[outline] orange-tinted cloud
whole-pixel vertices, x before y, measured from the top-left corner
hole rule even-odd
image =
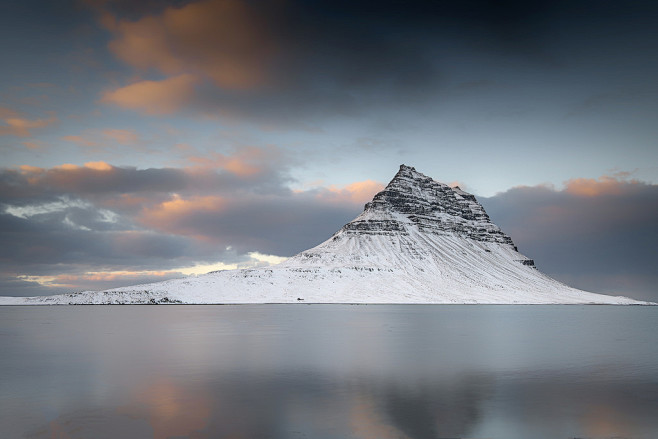
[[[570,194],[579,196],[590,197],[605,195],[619,195],[624,191],[624,187],[630,184],[635,185],[640,183],[636,180],[627,181],[611,176],[602,176],[597,179],[589,179],[585,178],[571,179],[565,183],[565,191]]]
[[[469,186],[465,183],[461,181],[455,180],[454,180],[446,184],[452,188],[456,187],[466,192],[470,192],[469,190]]]
[[[33,173],[40,172],[45,170],[46,169],[30,165],[22,165],[18,168],[24,173]]]
[[[132,145],[138,142],[139,139],[137,134],[133,130],[115,129],[106,129],[102,131],[102,132],[105,137],[113,140],[123,145]]]
[[[140,223],[148,227],[158,230],[181,235],[198,236],[200,232],[192,226],[194,223],[193,218],[198,215],[211,214],[219,214],[226,203],[224,198],[216,196],[207,196],[193,197],[185,199],[177,195],[170,199],[151,207],[144,208],[137,218]]]
[[[143,70],[155,69],[167,75],[200,74],[212,80],[220,87],[231,89],[245,89],[260,85],[264,82],[267,65],[273,50],[272,39],[268,34],[266,11],[247,2],[236,0],[208,0],[188,4],[179,8],[169,7],[160,14],[148,16],[136,21],[118,20],[106,13],[102,17],[102,24],[116,35],[109,45],[110,50],[119,58],[130,65]]]
[[[50,168],[43,168],[27,165],[23,165],[19,167],[19,171],[25,179],[28,186],[37,191],[50,190],[57,190],[76,194],[97,185],[104,186],[110,189],[110,181],[115,174],[116,168],[105,162],[100,161],[96,162],[88,162],[81,166],[70,164],[64,164]]]
[[[45,174],[53,170],[66,171],[73,171],[85,169],[99,170],[104,171],[112,170],[114,167],[106,162],[98,161],[96,162],[88,162],[81,166],[67,163],[50,168],[42,168],[29,165],[21,165],[19,168],[22,174],[28,174],[37,175],[40,174]]]
[[[248,146],[239,149],[230,155],[219,153],[214,153],[203,156],[192,156],[187,159],[197,167],[204,169],[223,169],[239,176],[248,177],[262,173],[276,163],[280,161],[284,154],[282,150],[273,146],[257,147]]]
[[[61,274],[54,276],[31,277],[30,279],[51,287],[63,287],[75,289],[79,284],[97,283],[114,282],[118,281],[128,283],[141,280],[145,277],[154,277],[154,278],[179,276],[180,273],[173,271],[106,271],[102,272],[89,272],[82,274]]]
[[[369,180],[359,182],[355,182],[343,187],[330,186],[325,190],[320,192],[318,196],[322,199],[328,201],[342,203],[348,202],[349,203],[361,204],[370,201],[375,194],[384,189],[385,185],[381,183]]]
[[[32,135],[31,130],[46,127],[54,123],[59,119],[53,114],[48,119],[41,119],[31,120],[24,117],[12,110],[7,108],[0,108],[0,121],[5,124],[0,126],[0,135],[10,135],[18,137],[28,137]]]
[[[25,141],[21,143],[27,148],[31,150],[36,150],[44,148],[44,144],[41,142],[37,140],[33,141]]]
[[[188,74],[182,74],[159,81],[152,81],[148,80],[137,82],[115,90],[106,92],[101,98],[101,102],[114,104],[120,107],[140,111],[147,114],[171,114],[184,106],[194,97],[194,87],[197,82],[196,76]]]
[[[99,161],[96,162],[88,162],[84,164],[85,169],[86,168],[91,169],[99,171],[109,171],[113,169],[113,166],[105,162]]]
[[[53,169],[65,171],[75,171],[82,168],[79,166],[74,164],[64,163],[66,164],[59,165],[54,167]]]
[[[98,143],[94,141],[88,139],[82,136],[78,135],[70,135],[62,137],[62,140],[72,142],[80,146],[89,148],[90,147],[94,147],[98,146]]]

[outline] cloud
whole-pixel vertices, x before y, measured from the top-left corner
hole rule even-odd
[[[633,293],[635,297],[658,301],[658,276],[655,271],[658,236],[655,227],[658,222],[658,212],[655,208],[658,202],[658,185],[612,176],[604,176],[598,179],[575,179],[567,181],[561,190],[546,186],[518,187],[492,197],[481,200],[494,222],[510,235],[521,251],[535,260],[539,269],[574,286],[598,292],[625,294]]]
[[[140,169],[114,166],[105,162],[89,162],[83,166],[65,165],[51,168],[27,167],[0,170],[0,254],[5,280],[21,276],[83,275],[88,272],[112,272],[179,271],[184,267],[216,263],[233,264],[253,262],[252,252],[287,257],[320,243],[361,212],[364,204],[384,185],[367,179],[344,186],[315,186],[305,190],[291,190],[285,155],[277,150],[244,148],[186,168]],[[604,293],[629,294],[637,298],[658,300],[655,249],[658,245],[655,226],[658,222],[658,186],[616,175],[593,180],[574,179],[566,182],[563,190],[545,186],[516,187],[490,198],[481,200],[491,217],[544,272],[577,287]]]
[[[158,81],[146,80],[137,82],[111,91],[105,92],[101,98],[101,102],[114,104],[122,108],[140,111],[146,114],[170,114],[182,108],[193,98],[195,91],[195,85],[198,81],[193,75],[183,74]]]
[[[35,140],[36,141],[25,141],[21,143],[28,149],[31,150],[39,150],[45,148],[45,144],[43,142]]]
[[[30,137],[32,134],[32,130],[46,127],[55,123],[59,119],[52,113],[48,119],[37,119],[33,120],[22,117],[19,113],[7,108],[0,107],[0,119],[4,125],[0,125],[0,135],[9,135],[19,137]]]
[[[177,195],[171,199],[163,202],[151,208],[144,208],[136,220],[150,228],[176,234],[198,236],[203,233],[203,228],[199,228],[194,218],[203,217],[211,217],[219,219],[221,216],[221,211],[225,201],[220,197],[213,196],[197,197],[192,197],[188,199],[184,199]]]
[[[67,273],[50,276],[36,276],[28,277],[24,280],[31,282],[36,282],[40,285],[50,288],[57,288],[62,290],[75,291],[107,289],[117,287],[124,285],[135,285],[154,282],[158,282],[169,279],[184,277],[183,273],[175,271],[118,271],[98,272],[93,271],[76,274]]]
[[[328,238],[363,209],[360,193],[346,190],[337,194],[334,189],[314,189],[306,192],[287,192],[264,194],[254,191],[203,197],[193,196],[186,198],[177,195],[157,205],[142,209],[135,219],[143,226],[164,233],[191,237],[217,246],[230,247],[242,254],[252,251],[283,256],[289,256],[315,245]]]
[[[114,167],[111,165],[105,162],[99,161],[95,162],[88,162],[84,164],[84,168],[91,169],[98,171],[111,171]]]
[[[90,148],[96,147],[99,145],[96,141],[90,140],[88,138],[78,135],[68,135],[63,137],[62,136],[62,140],[68,141],[76,144],[81,147]]]
[[[384,189],[385,185],[381,183],[370,180],[366,180],[364,181],[352,183],[343,187],[331,186],[318,192],[317,197],[321,200],[329,202],[334,202],[339,204],[344,203],[362,204],[371,200],[375,194]]]
[[[34,280],[29,280],[22,276],[16,276],[15,273],[0,272],[0,295],[6,296],[23,297],[39,296],[57,294],[62,294],[70,292],[70,289],[64,288],[60,288],[49,286],[45,286]]]
[[[196,166],[204,169],[215,168],[224,169],[236,175],[247,177],[263,173],[273,163],[282,163],[286,157],[282,150],[273,146],[258,147],[247,146],[238,149],[231,154],[225,154],[217,152],[212,152],[201,156],[193,155],[188,157],[189,162]]]
[[[139,142],[139,137],[136,132],[132,130],[114,129],[103,129],[102,134],[107,138],[113,140],[123,145],[133,145]]]
[[[243,0],[204,0],[135,10],[116,7],[116,1],[97,5],[99,22],[113,34],[108,49],[120,60],[137,71],[140,75],[167,79],[142,81],[104,94],[102,101],[151,114],[168,114],[189,107],[202,113],[274,123],[297,123],[322,116],[352,116],[365,110],[393,105],[399,108],[434,102],[438,92],[443,89],[446,66],[442,60],[467,52],[482,50],[483,40],[498,53],[535,54],[542,51],[526,51],[526,46],[540,46],[542,39],[533,37],[542,29],[542,12],[551,7],[514,1],[492,7],[488,1],[477,1],[470,4],[415,1],[404,3],[389,1],[378,2],[376,8],[364,1],[323,3],[264,1],[257,4]]]
[[[186,197],[218,196],[225,194],[236,197],[245,192],[256,192],[262,194],[291,192],[284,184],[290,179],[286,176],[285,154],[270,146],[260,153],[257,148],[249,147],[243,151],[237,150],[232,154],[223,154],[221,162],[202,167],[143,169],[113,166],[105,162],[89,162],[82,166],[66,164],[50,168],[23,166],[18,169],[7,169],[0,171],[0,203],[16,207],[23,207],[58,202],[63,198],[79,199],[97,206],[128,213],[171,200],[174,193]]]
[[[186,168],[140,169],[114,166],[105,162],[89,162],[82,166],[66,164],[50,168],[29,166],[0,170],[0,237],[2,241],[0,279],[39,279],[43,291],[61,292],[63,285],[77,285],[76,290],[92,288],[94,278],[87,273],[169,271],[221,262],[225,266],[262,265],[305,249],[328,237],[361,210],[363,193],[375,187],[374,183],[364,182],[337,189],[316,188],[298,194],[289,189],[285,154],[270,146],[261,150],[249,147],[213,158],[211,163]],[[35,291],[35,283],[27,283],[22,291]],[[51,280],[63,276],[71,276],[69,283]],[[130,283],[128,277],[120,277],[112,281]],[[110,285],[97,278],[97,288]]]
[[[78,134],[71,134],[60,137],[60,140],[73,143],[81,148],[82,152],[86,155],[94,156],[111,154],[115,155],[119,150],[125,153],[137,150],[146,151],[145,143],[141,138],[137,131],[129,129],[107,128],[93,128],[84,130]]]
[[[583,197],[595,197],[605,195],[621,195],[626,187],[619,179],[613,176],[603,176],[597,179],[593,179],[581,178],[568,180],[565,184],[565,191],[576,196]],[[623,182],[635,185],[641,184],[636,180],[632,180],[629,182]]]
[[[179,8],[169,7],[160,14],[147,16],[136,21],[121,20],[108,24],[116,37],[109,45],[110,50],[120,59],[130,65],[142,70],[155,69],[167,75],[180,75],[192,72],[198,72],[210,79],[220,87],[231,89],[246,89],[262,84],[272,49],[273,39],[268,30],[269,21],[267,15],[273,4],[268,2],[256,6],[240,0],[211,0],[191,3]]]

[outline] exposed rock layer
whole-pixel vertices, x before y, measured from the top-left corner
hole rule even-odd
[[[418,172],[412,167],[402,165],[399,171],[385,189],[374,196],[373,200],[365,205],[364,214],[344,226],[342,231],[361,233],[384,233],[388,232],[401,233],[406,232],[406,223],[414,224],[422,233],[453,234],[478,241],[512,244],[511,238],[505,234],[492,222],[482,206],[477,201],[474,196],[461,190],[436,181]],[[384,216],[388,213],[401,215],[399,219],[370,219],[374,216]]]

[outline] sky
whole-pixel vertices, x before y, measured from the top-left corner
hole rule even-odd
[[[58,1],[2,1],[0,12],[0,295],[43,295],[136,284],[210,271],[272,264],[319,243],[357,215],[369,199],[386,185],[403,162],[443,183],[455,184],[476,195],[491,217],[544,272],[571,285],[592,291],[658,301],[658,144],[658,3],[651,1],[379,1],[210,0],[190,1],[66,0]]]

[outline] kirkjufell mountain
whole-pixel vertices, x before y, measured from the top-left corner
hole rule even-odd
[[[473,195],[434,180],[418,172],[412,167],[403,165],[387,187],[366,204],[363,212],[318,246],[302,252],[277,265],[263,268],[229,270],[209,273],[204,275],[103,291],[28,298],[0,298],[0,304],[93,304],[148,303],[228,304],[235,303],[339,303],[518,304],[569,304],[590,303],[613,304],[638,304],[643,303],[625,297],[596,294],[575,289],[561,283],[540,272],[532,260],[518,252],[511,238],[495,225]]]

